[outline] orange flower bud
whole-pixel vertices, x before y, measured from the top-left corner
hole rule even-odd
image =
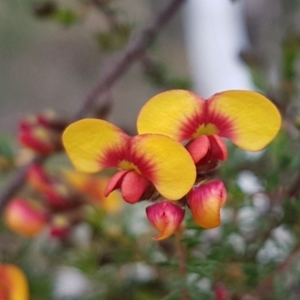
[[[222,181],[218,180],[212,181],[193,188],[188,195],[188,204],[195,222],[202,227],[207,228],[212,228],[220,226],[220,209],[225,203],[227,195],[226,190]]]
[[[160,231],[159,235],[153,238],[155,240],[160,240],[165,239],[172,235],[179,227],[183,219],[185,214],[185,210],[180,206],[169,201],[165,200],[163,201],[154,203],[146,208],[146,213],[149,221],[153,227]]]
[[[0,264],[0,300],[28,300],[29,298],[28,284],[25,276],[21,269],[14,265],[8,264]]]
[[[27,201],[21,198],[14,198],[8,205],[5,210],[4,215],[4,219],[7,226],[9,228],[13,231],[23,236],[29,237],[33,237],[37,235],[43,228],[47,220],[45,211],[43,209],[38,203]]]

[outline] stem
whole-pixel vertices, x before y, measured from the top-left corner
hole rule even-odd
[[[0,213],[12,197],[21,189],[23,184],[25,181],[27,173],[30,167],[34,164],[43,162],[45,158],[40,156],[35,156],[32,160],[28,165],[21,167],[18,168],[18,169],[6,183],[6,184],[2,189],[0,192]]]
[[[178,258],[179,262],[178,261],[180,280],[185,284],[187,272],[186,252],[186,248],[184,244],[182,243],[182,239],[184,231],[184,229],[181,224],[181,226],[176,233],[175,238],[176,236],[176,246]],[[181,300],[189,300],[189,295],[188,291],[186,287],[183,287],[181,293]]]
[[[147,27],[132,41],[130,41],[128,47],[124,50],[123,54],[118,61],[97,85],[86,97],[77,111],[74,116],[74,120],[79,119],[87,115],[89,111],[93,109],[99,97],[106,93],[120,79],[133,63],[139,59],[144,53],[154,40],[160,31],[171,19],[186,0],[171,0],[169,3]],[[28,169],[36,162],[42,163],[47,157],[36,157],[31,162],[15,171],[14,175],[8,181],[4,186],[0,192],[0,213],[9,201],[22,187],[25,181]]]
[[[78,111],[75,115],[75,119],[79,119],[86,115],[91,110],[92,110],[98,97],[105,93],[108,90],[116,83],[129,68],[134,62],[141,58],[144,53],[152,43],[160,31],[170,20],[179,9],[186,0],[172,0],[161,12],[139,35],[137,38],[129,42],[128,46],[125,50],[123,54],[117,62],[101,81],[99,83],[86,97]]]

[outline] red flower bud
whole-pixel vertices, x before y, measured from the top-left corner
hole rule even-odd
[[[61,215],[57,215],[51,220],[50,227],[50,236],[53,237],[60,239],[65,239],[69,234],[71,230],[71,225],[67,218]]]
[[[228,292],[226,288],[223,284],[217,284],[215,288],[214,289],[215,300],[227,300],[228,298]]]
[[[37,235],[43,228],[47,221],[46,214],[42,207],[37,203],[20,198],[14,198],[8,205],[5,210],[4,215],[4,219],[7,226],[13,231],[23,236],[29,237],[33,237]]]
[[[47,154],[55,151],[61,148],[61,132],[63,129],[63,127],[58,129],[52,124],[54,122],[52,117],[45,114],[40,115],[32,116],[26,118],[20,122],[19,127],[19,132],[18,139],[21,145],[31,149],[36,152],[42,154]]]
[[[146,212],[149,222],[161,233],[152,239],[156,240],[160,240],[165,239],[172,235],[179,227],[183,219],[185,214],[185,210],[180,206],[169,201],[165,200],[163,201],[154,203],[146,208]]]
[[[27,178],[30,184],[37,190],[41,192],[47,192],[50,187],[51,181],[49,177],[41,165],[35,164],[29,168],[27,175]]]
[[[226,190],[222,181],[218,180],[212,181],[193,188],[188,195],[188,204],[195,222],[202,227],[207,228],[212,228],[220,226],[220,209],[225,203],[227,195]]]

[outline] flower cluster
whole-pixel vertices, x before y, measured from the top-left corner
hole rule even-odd
[[[231,90],[216,94],[206,100],[189,91],[181,90],[171,90],[157,95],[150,99],[142,108],[137,120],[138,135],[131,137],[119,128],[112,124],[103,120],[93,119],[84,119],[71,124],[65,131],[63,135],[63,144],[72,162],[78,170],[86,172],[98,172],[108,168],[118,168],[117,172],[110,180],[105,190],[106,195],[119,188],[125,201],[132,204],[146,199],[154,203],[145,209],[150,222],[160,233],[154,240],[160,240],[168,237],[176,231],[183,220],[186,206],[190,208],[194,221],[204,228],[213,228],[220,225],[220,210],[226,200],[226,190],[221,180],[208,180],[206,175],[218,166],[219,162],[227,160],[227,149],[222,137],[230,140],[240,148],[251,151],[257,151],[262,149],[276,136],[281,124],[281,118],[277,109],[267,98],[255,92]]]
[[[122,207],[122,202],[118,193],[111,193],[108,197],[104,197],[104,190],[108,182],[108,177],[101,176],[94,176],[68,170],[54,176],[45,170],[41,165],[35,164],[29,170],[27,174],[27,179],[29,184],[26,196],[13,198],[7,206],[4,212],[4,220],[7,227],[21,236],[33,238],[45,229],[51,237],[62,239],[67,238],[73,227],[78,223],[86,219],[85,210],[82,208],[87,205],[92,205],[102,210],[107,214],[118,214]]]
[[[47,154],[52,153],[61,149],[61,134],[62,130],[66,127],[66,122],[58,118],[54,113],[49,111],[49,112],[42,113],[37,115],[31,115],[22,120],[19,124],[18,140],[21,145],[39,154]]]

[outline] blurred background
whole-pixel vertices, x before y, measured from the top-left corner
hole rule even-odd
[[[222,226],[212,230],[197,229],[188,216],[185,240],[188,270],[185,280],[178,276],[177,245],[173,239],[158,243],[152,242],[153,231],[148,224],[144,212],[145,205],[121,207],[115,214],[105,207],[98,193],[87,197],[100,198],[101,206],[88,205],[86,218],[76,215],[69,218],[76,223],[70,235],[53,234],[53,227],[49,226],[33,238],[20,237],[2,222],[0,229],[0,261],[19,265],[27,275],[32,299],[126,299],[130,300],[173,299],[257,300],[264,299],[298,299],[300,291],[299,237],[300,203],[299,106],[300,0],[187,0],[141,57],[102,98],[113,104],[106,119],[134,134],[137,115],[142,105],[154,95],[162,91],[175,88],[192,90],[205,98],[226,89],[240,89],[255,90],[264,94],[276,104],[284,119],[283,128],[276,140],[265,150],[255,154],[246,152],[229,145],[229,159],[216,173],[226,184],[229,195],[228,205],[222,211]],[[2,189],[20,166],[29,161],[17,139],[21,121],[29,114],[38,114],[46,110],[53,110],[64,119],[72,117],[90,92],[115,64],[126,48],[127,43],[136,37],[161,11],[168,1],[150,0],[0,0],[0,117],[1,139],[0,151],[1,183]],[[64,154],[54,154],[43,166],[53,182],[69,186],[72,196],[80,192],[82,198],[87,196],[89,189],[79,188],[71,176],[63,172],[60,167],[71,168]],[[44,197],[31,186],[30,179],[16,196],[38,199]],[[64,230],[65,220],[53,222]],[[189,290],[189,299],[179,291],[183,288]]]

